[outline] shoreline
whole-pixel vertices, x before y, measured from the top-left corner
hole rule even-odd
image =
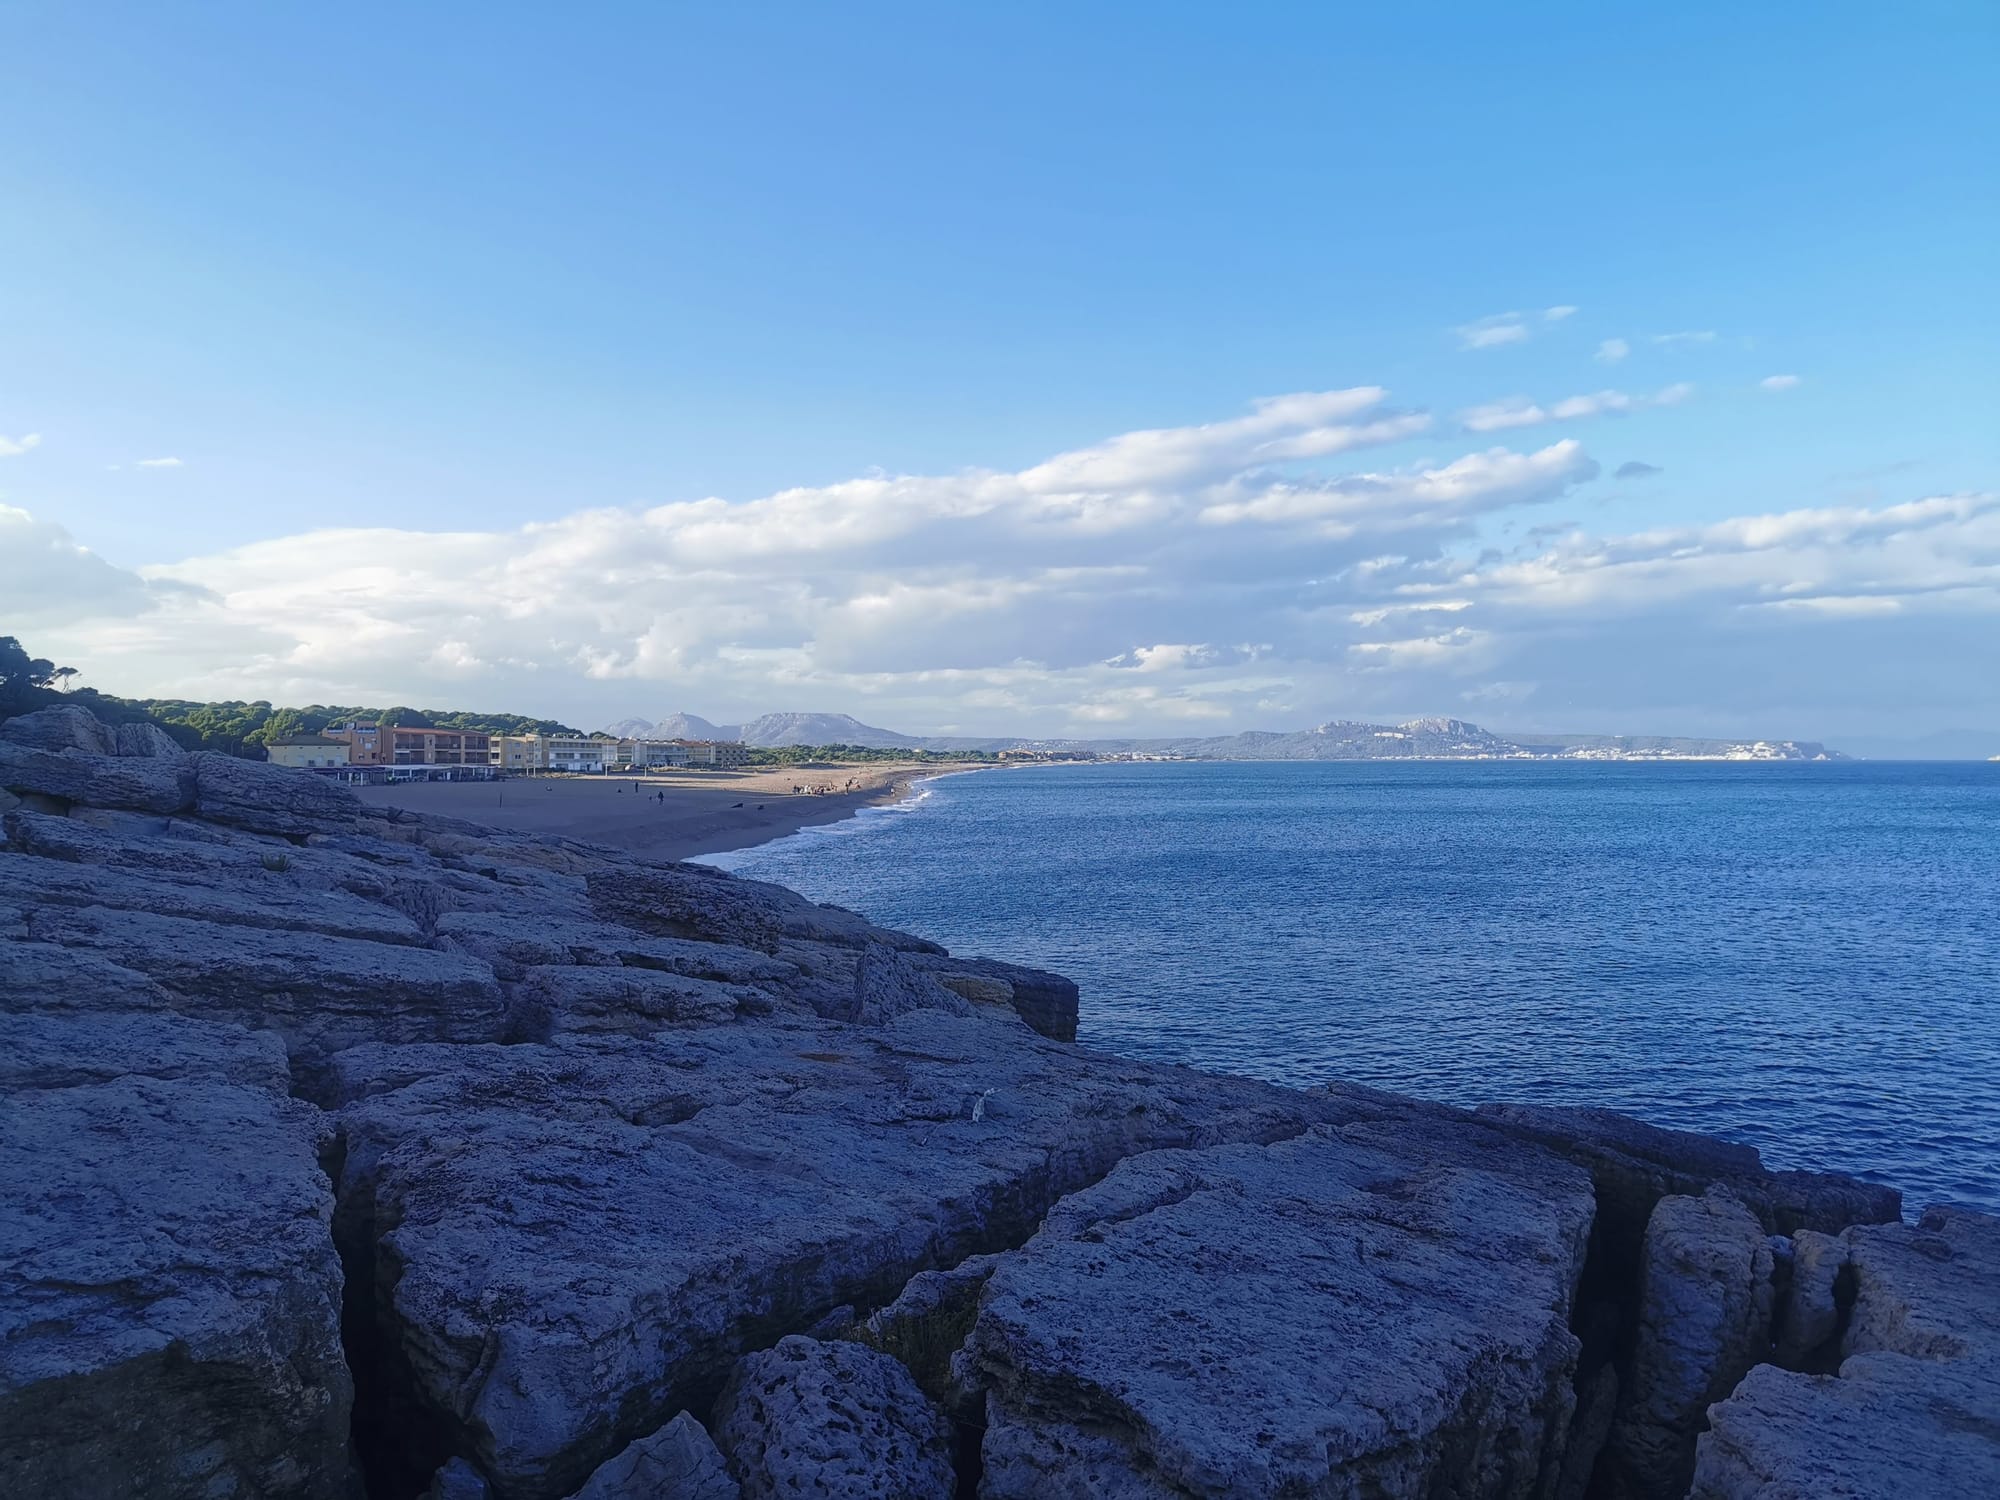
[[[867,808],[906,800],[919,783],[942,776],[994,768],[985,763],[891,762],[760,768],[719,772],[676,771],[651,775],[523,776],[495,782],[413,783],[355,789],[363,804],[460,819],[525,833],[561,836],[620,848],[648,858],[674,862],[756,848],[808,828],[846,821]],[[793,786],[834,789],[794,793]]]

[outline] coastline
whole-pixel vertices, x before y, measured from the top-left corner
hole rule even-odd
[[[757,847],[807,828],[845,821],[866,808],[894,803],[910,796],[918,783],[943,775],[990,769],[986,763],[889,762],[815,767],[773,767],[734,772],[675,772],[645,776],[520,777],[498,782],[417,783],[357,789],[366,805],[455,818],[525,833],[562,836],[619,848],[651,859],[677,861]],[[793,785],[835,788],[795,795]]]

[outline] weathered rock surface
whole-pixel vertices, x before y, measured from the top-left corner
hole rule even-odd
[[[1838,1277],[1848,1258],[1848,1243],[1844,1238],[1804,1229],[1792,1238],[1791,1272],[1778,1314],[1778,1334],[1773,1352],[1773,1361],[1789,1369],[1806,1369],[1814,1373],[1839,1333]]]
[[[1318,1127],[1282,1144],[1154,1153],[1125,1162],[1103,1182],[1062,1202],[1027,1248],[1003,1262],[987,1285],[967,1354],[990,1386],[982,1495],[1035,1497],[1227,1495],[1532,1496],[1553,1483],[1572,1411],[1577,1341],[1569,1330],[1570,1294],[1582,1265],[1592,1208],[1587,1176],[1553,1157],[1467,1136],[1358,1124]]]
[[[743,1356],[716,1404],[715,1436],[740,1482],[745,1500],[785,1500],[805,1494],[833,1500],[951,1500],[956,1483],[948,1425],[895,1358],[857,1344],[787,1336],[771,1348]]]
[[[355,1047],[334,1059],[348,1150],[341,1181],[342,1212],[370,1244],[385,1339],[418,1397],[507,1496],[562,1496],[619,1447],[717,1390],[738,1355],[815,1324],[839,1307],[886,1304],[914,1274],[1024,1241],[1053,1202],[1138,1150],[1295,1134],[1313,1118],[1314,1100],[1259,1084],[1083,1054],[1017,1027],[922,1008],[874,1029],[796,1018],[626,1036],[559,1037],[546,1045]]]
[[[189,757],[194,773],[194,814],[202,819],[286,838],[349,832],[356,828],[361,811],[361,801],[347,788],[321,778],[216,752],[202,752]]]
[[[61,1003],[6,1015],[0,1050],[7,1060],[7,1104],[0,1116],[0,1493],[23,1496],[160,1497],[346,1497],[350,1385],[339,1336],[340,1272],[328,1230],[333,1201],[317,1155],[331,1133],[316,1110],[283,1096],[284,1060],[275,1038],[149,1011],[126,1016]]]
[[[1756,1216],[1724,1189],[1712,1189],[1702,1197],[1668,1196],[1656,1206],[1646,1233],[1641,1273],[1637,1347],[1604,1459],[1604,1474],[1611,1495],[1640,1497],[1683,1494],[1693,1471],[1695,1443],[1710,1403],[1723,1398],[1769,1351],[1773,1306],[1773,1252]]]
[[[637,1440],[600,1467],[570,1500],[740,1500],[741,1489],[707,1431],[689,1414],[684,1411],[651,1436]]]
[[[1910,1496],[1967,1496],[2000,1493],[2000,1218],[1954,1207],[1930,1208],[1918,1223],[1856,1227],[1844,1235],[1854,1279],[1854,1299],[1838,1375],[1808,1375],[1761,1365],[1709,1412],[1710,1430],[1701,1437],[1691,1495],[1701,1500],[1885,1499]]]

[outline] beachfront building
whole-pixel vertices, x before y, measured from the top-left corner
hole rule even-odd
[[[685,767],[690,763],[687,747],[678,742],[640,739],[623,739],[618,742],[618,763],[620,767],[638,770]]]
[[[676,741],[675,744],[685,750],[687,758],[684,763],[690,766],[720,769],[742,767],[748,764],[748,747],[739,742],[705,741]]]
[[[351,764],[351,745],[344,739],[317,733],[307,733],[278,737],[267,742],[266,749],[270,763],[281,766],[317,770],[344,768]]]
[[[343,740],[349,747],[349,766],[486,766],[489,762],[489,735],[483,732],[440,729],[402,725],[388,725],[367,721],[355,721],[325,730],[326,737]]]
[[[620,741],[594,737],[535,734],[516,736],[490,736],[486,760],[490,764],[505,771],[528,773],[553,771],[598,773],[619,764]]]

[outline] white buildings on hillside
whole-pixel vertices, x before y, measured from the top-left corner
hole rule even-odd
[[[508,772],[562,772],[603,773],[616,770],[646,770],[685,767],[730,769],[748,764],[748,747],[732,742],[671,741],[535,734],[490,737],[490,764]]]

